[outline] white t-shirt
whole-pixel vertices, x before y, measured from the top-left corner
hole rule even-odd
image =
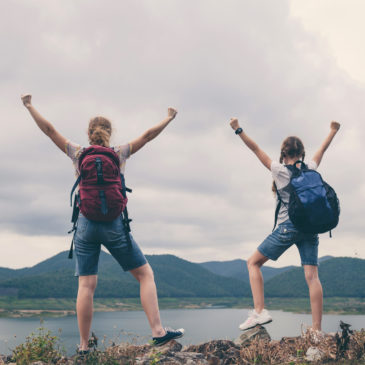
[[[65,150],[66,154],[70,157],[73,163],[75,169],[76,177],[80,176],[79,175],[78,161],[81,154],[86,147],[82,147],[82,146],[67,140],[65,146]],[[113,147],[112,148],[118,156],[120,160],[120,170],[122,174],[124,174],[126,161],[130,157],[131,151],[131,147],[130,143],[125,145],[121,145]]]
[[[276,161],[272,161],[271,166],[271,172],[282,201],[278,216],[277,224],[283,223],[285,221],[289,219],[288,214],[288,208],[290,193],[287,187],[290,181],[292,173],[285,165],[280,163]],[[316,170],[318,166],[314,161],[310,161],[307,165],[309,169]]]

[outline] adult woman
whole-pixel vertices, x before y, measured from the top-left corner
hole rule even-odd
[[[260,324],[272,322],[271,314],[264,308],[264,288],[261,266],[269,260],[276,260],[291,246],[295,244],[299,251],[306,281],[308,285],[312,312],[312,326],[311,331],[314,337],[318,338],[321,334],[321,328],[323,297],[322,287],[318,275],[318,235],[308,234],[300,232],[295,228],[288,216],[289,192],[286,188],[290,182],[291,172],[285,165],[293,165],[300,160],[304,160],[305,154],[304,145],[298,137],[289,137],[284,140],[281,147],[280,162],[273,161],[240,127],[237,118],[231,118],[230,125],[243,141],[255,154],[263,165],[272,172],[274,183],[273,190],[280,195],[282,203],[278,215],[278,228],[264,240],[247,262],[251,287],[254,303],[254,309],[250,314],[247,320],[240,325],[240,330],[245,330]],[[317,169],[324,154],[340,127],[339,123],[332,121],[330,128],[330,132],[319,149],[308,164],[309,169]]]
[[[79,283],[77,299],[77,315],[80,334],[80,344],[79,351],[84,354],[88,352],[88,343],[93,311],[93,297],[97,282],[98,261],[100,252],[100,241],[108,249],[125,271],[129,271],[140,282],[140,293],[141,301],[152,331],[154,345],[161,345],[172,339],[180,337],[184,334],[184,329],[176,330],[162,328],[159,311],[156,287],[152,270],[140,249],[130,235],[131,250],[126,250],[127,234],[119,216],[113,222],[93,222],[80,214],[75,236],[76,268],[76,274],[79,278]],[[22,96],[23,103],[40,129],[51,139],[60,150],[68,155],[73,161],[77,176],[79,173],[78,160],[85,148],[68,140],[59,133],[50,122],[43,118],[31,103],[31,95],[27,94]],[[177,111],[172,108],[168,108],[168,115],[163,121],[147,131],[140,137],[128,144],[110,148],[119,156],[121,173],[124,173],[125,163],[127,158],[138,151],[148,142],[157,137],[168,124],[175,118]],[[109,147],[109,141],[112,133],[112,126],[109,120],[103,117],[95,117],[90,120],[88,134],[90,145]],[[94,241],[95,232],[98,232],[98,242]]]

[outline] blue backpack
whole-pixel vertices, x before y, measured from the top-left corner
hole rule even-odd
[[[288,208],[288,212],[289,218],[298,231],[305,233],[317,234],[329,231],[331,237],[331,230],[336,227],[339,221],[340,205],[336,193],[332,187],[323,180],[320,174],[316,171],[308,168],[303,161],[298,161],[293,165],[285,165],[293,173],[288,186],[290,190],[290,196]],[[281,204],[285,204],[281,199],[278,192],[278,203],[275,214],[275,228]],[[300,168],[295,166],[300,163]]]

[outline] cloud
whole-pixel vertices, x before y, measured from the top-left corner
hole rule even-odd
[[[169,105],[175,105],[179,111],[177,118],[158,138],[127,161],[126,182],[135,190],[129,200],[135,235],[148,251],[175,253],[199,262],[207,259],[247,257],[271,230],[275,200],[270,192],[271,176],[233,133],[228,124],[230,116],[238,116],[244,128],[272,158],[278,158],[281,140],[293,133],[303,139],[310,157],[328,133],[329,122],[336,118],[343,123],[342,129],[325,156],[320,171],[339,194],[342,208],[341,223],[336,232],[336,242],[346,242],[346,237],[351,237],[351,247],[365,257],[360,245],[364,230],[362,220],[364,216],[364,172],[359,166],[365,129],[362,124],[364,88],[339,68],[330,48],[322,38],[305,30],[299,20],[291,16],[289,2],[274,3],[266,0],[251,2],[172,1],[110,2],[90,1],[74,2],[67,0],[61,3],[54,1],[36,1],[1,3],[1,41],[5,56],[0,59],[0,106],[3,114],[2,129],[6,135],[0,147],[1,152],[0,229],[10,235],[29,237],[63,237],[68,229],[71,211],[68,204],[69,194],[74,178],[71,162],[42,135],[20,104],[19,94],[32,91],[35,106],[67,137],[81,144],[87,144],[86,129],[89,118],[96,114],[104,114],[112,119],[116,130],[114,143],[126,143],[163,118]],[[343,254],[342,248],[332,243],[327,246],[331,254]],[[8,252],[6,243],[1,241],[2,250]],[[16,265],[17,258],[13,257],[8,265]],[[19,23],[29,25],[26,32]],[[29,250],[25,243],[21,249]]]

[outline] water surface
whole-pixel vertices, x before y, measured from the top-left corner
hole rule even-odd
[[[245,320],[248,313],[248,309],[209,308],[211,309],[177,309],[161,310],[161,316],[164,325],[176,328],[184,327],[186,332],[185,336],[179,340],[183,345],[194,344],[215,339],[235,339],[241,334],[237,326]],[[127,311],[123,312],[95,312],[92,328],[101,341],[105,337],[105,343],[109,345],[113,341],[117,343],[123,341],[134,341],[138,343],[146,343],[151,339],[147,320],[143,311]],[[24,342],[26,336],[40,327],[40,318],[0,318],[0,353],[8,355],[17,344]],[[270,311],[274,321],[266,327],[272,339],[279,339],[286,336],[300,336],[301,323],[311,324],[311,315],[277,311]],[[61,329],[60,336],[62,343],[69,354],[73,354],[79,339],[77,324],[75,315],[59,318],[46,318],[42,325],[56,334]],[[352,325],[352,329],[358,329],[365,328],[365,315],[323,315],[323,331],[328,332],[334,332],[339,330],[339,322],[342,320]]]

